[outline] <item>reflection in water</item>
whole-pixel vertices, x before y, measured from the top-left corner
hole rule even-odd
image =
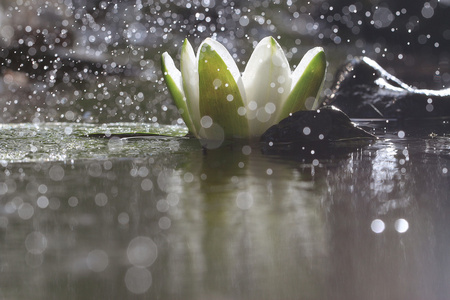
[[[450,272],[448,253],[450,240],[447,229],[448,196],[448,153],[439,141],[412,139],[382,140],[369,147],[335,159],[294,160],[260,154],[257,146],[237,145],[205,152],[182,138],[175,151],[132,159],[111,159],[45,163],[3,163],[0,176],[0,293],[5,299],[50,298],[79,299],[104,298],[125,299],[134,297],[171,299],[443,299],[450,292],[447,284]],[[428,151],[433,143],[436,151]]]
[[[178,245],[170,255],[171,271],[169,278],[176,278],[178,283],[171,286],[173,297],[180,297],[190,295],[195,299],[203,297],[223,297],[229,295],[231,299],[242,298],[276,298],[280,295],[285,295],[289,298],[299,293],[297,285],[300,280],[305,283],[302,293],[311,297],[321,295],[319,290],[312,288],[318,284],[309,274],[319,272],[323,265],[321,258],[325,252],[321,215],[316,213],[320,203],[314,200],[311,179],[300,183],[293,175],[294,170],[274,164],[259,155],[245,155],[239,150],[222,149],[209,152],[205,155],[193,153],[189,164],[181,171],[190,174],[195,174],[196,180],[182,184],[180,203],[182,211],[189,212],[185,219],[177,220],[173,226],[179,226],[180,230],[170,232],[169,237]],[[270,165],[271,175],[266,174]]]
[[[329,208],[330,250],[333,254],[330,278],[331,291],[338,291],[342,299],[440,299],[449,293],[443,280],[447,275],[438,264],[449,261],[438,250],[437,243],[448,250],[448,237],[441,236],[436,228],[446,227],[441,206],[448,197],[448,178],[439,172],[447,162],[442,162],[440,157],[416,155],[422,142],[417,139],[405,144],[401,141],[385,141],[377,144],[357,159],[349,159],[339,166],[337,176],[327,176],[326,180],[330,188],[325,198]],[[338,279],[345,275],[346,280]]]

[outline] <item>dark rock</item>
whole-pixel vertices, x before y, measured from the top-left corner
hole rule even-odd
[[[402,120],[444,118],[450,116],[450,89],[440,90],[433,90],[417,89],[406,84],[390,74],[374,61],[367,57],[360,57],[352,60],[344,66],[342,70],[338,76],[330,97],[324,100],[324,105],[333,105],[340,109],[352,119],[385,119]]]
[[[354,149],[366,145],[377,138],[373,135],[356,126],[342,111],[332,106],[328,106],[317,110],[307,111],[299,111],[284,119],[280,123],[269,128],[261,137],[261,142],[264,143],[263,151],[273,153],[286,151],[291,152],[320,153],[334,151],[338,148],[343,149]]]

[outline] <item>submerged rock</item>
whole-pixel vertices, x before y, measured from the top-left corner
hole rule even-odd
[[[391,119],[395,120],[428,119],[450,117],[450,88],[442,90],[435,90],[417,89],[406,84],[390,74],[369,57],[360,57],[352,60],[343,67],[332,90],[331,96],[324,101],[324,105],[333,105],[340,109],[352,119]]]
[[[337,148],[344,149],[352,149],[366,145],[377,138],[373,135],[356,126],[342,111],[332,106],[327,106],[317,110],[307,111],[299,111],[284,119],[279,123],[269,128],[261,137],[261,141],[264,145],[264,151],[274,153],[288,151],[303,152],[309,154],[328,152],[334,152]]]

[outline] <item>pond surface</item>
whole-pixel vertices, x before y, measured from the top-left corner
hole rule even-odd
[[[85,125],[69,123],[2,125],[0,129],[0,299],[445,299],[449,294],[450,252],[449,211],[450,144],[448,122],[442,122],[435,128],[412,130],[372,126],[379,139],[369,146],[344,154],[303,158],[296,155],[263,155],[259,146],[238,143],[214,150],[203,151],[198,141],[184,137],[185,127],[132,124]],[[179,137],[114,138],[108,139],[82,136],[88,133],[129,132],[130,130],[174,135]]]

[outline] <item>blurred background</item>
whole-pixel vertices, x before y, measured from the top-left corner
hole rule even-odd
[[[86,0],[1,0],[0,5],[0,122],[50,122],[54,121],[97,122],[139,122],[173,124],[182,122],[161,78],[160,57],[165,50],[173,56],[178,55],[181,42],[187,37],[196,48],[205,37],[214,37],[225,45],[235,58],[242,72],[255,44],[266,35],[273,35],[284,48],[292,66],[299,62],[305,51],[315,46],[323,46],[326,50],[329,67],[324,94],[328,93],[336,71],[347,59],[362,55],[369,56],[403,80],[417,87],[439,89],[450,85],[450,22],[448,16],[450,12],[450,1],[393,1],[371,0],[354,1],[290,0],[283,1],[177,0],[96,1]]]

